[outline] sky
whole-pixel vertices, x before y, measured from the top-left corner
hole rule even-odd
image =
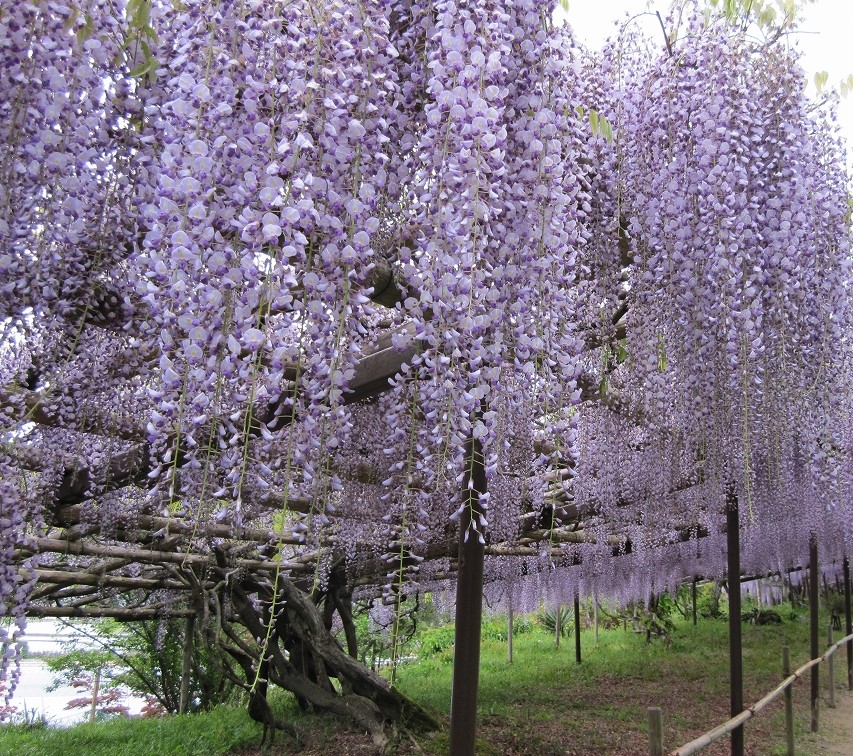
[[[815,91],[813,82],[815,73],[825,70],[829,74],[827,87],[833,85],[837,88],[840,82],[853,72],[853,45],[850,40],[850,33],[853,28],[853,3],[849,0],[819,0],[804,8],[805,21],[801,26],[801,33],[791,38],[803,51],[802,63],[808,75],[809,86],[807,91],[813,96]],[[568,21],[572,26],[578,41],[592,48],[600,47],[602,42],[616,30],[615,22],[649,10],[651,14],[632,21],[648,34],[663,36],[659,23],[653,13],[658,10],[665,19],[671,0],[569,0]],[[839,122],[848,142],[848,154],[853,154],[853,92],[840,102]],[[558,7],[554,18],[566,17],[562,10]]]

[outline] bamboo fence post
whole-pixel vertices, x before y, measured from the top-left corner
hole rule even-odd
[[[794,739],[794,730],[793,709],[792,686],[789,685],[785,690],[784,695],[786,743],[787,747],[786,756],[794,756],[795,752]],[[783,679],[787,678],[791,675],[790,660],[790,650],[787,645],[782,647],[782,669]]]
[[[662,711],[660,707],[648,707],[649,741],[649,756],[663,756],[664,752],[663,747],[663,738]]]
[[[835,695],[834,668],[834,653],[828,656],[827,661],[827,672],[829,696],[828,701],[828,705],[831,709],[836,707]],[[833,645],[833,636],[831,622],[827,628],[827,644],[829,648]]]

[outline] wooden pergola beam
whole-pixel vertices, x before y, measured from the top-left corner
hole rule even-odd
[[[42,618],[51,617],[90,618],[111,618],[121,621],[135,621],[168,618],[175,618],[195,616],[195,609],[179,609],[163,607],[140,607],[134,608],[85,606],[81,607],[63,606],[42,606],[32,605],[27,607],[26,613],[28,617]]]

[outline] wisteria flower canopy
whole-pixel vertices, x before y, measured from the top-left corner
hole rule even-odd
[[[629,25],[597,54],[576,48],[568,28],[553,29],[550,3],[523,2],[195,2],[59,0],[0,5],[0,469],[0,603],[22,630],[24,615],[156,617],[216,611],[249,629],[263,647],[288,640],[281,606],[301,607],[308,590],[345,615],[344,593],[380,598],[399,615],[405,594],[441,589],[452,574],[455,532],[486,545],[486,579],[503,595],[590,590],[625,598],[664,589],[688,574],[721,574],[721,517],[728,499],[740,500],[747,570],[785,569],[802,560],[809,534],[820,531],[825,560],[841,559],[851,548],[850,191],[830,101],[808,102],[796,56],[779,33],[764,36],[688,2],[666,20],[667,40],[641,40]],[[381,683],[346,668],[378,708],[401,705],[365,691]],[[258,664],[233,649],[232,658],[257,681]],[[239,594],[211,588],[236,569]]]

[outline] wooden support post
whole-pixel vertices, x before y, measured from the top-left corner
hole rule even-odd
[[[845,557],[843,561],[844,589],[845,623],[846,630],[845,634],[850,635],[853,631],[853,617],[851,617],[851,592],[850,569],[849,557]],[[847,683],[849,691],[853,691],[853,641],[847,643]]]
[[[832,708],[836,708],[835,693],[834,659],[836,655],[832,654],[827,658],[828,707]],[[833,646],[833,637],[832,626],[830,622],[827,628],[827,648]]]
[[[507,658],[509,663],[513,663],[513,610],[511,601],[511,597],[507,615]]]
[[[809,541],[809,578],[808,582],[810,619],[810,658],[815,659],[820,655],[819,644],[818,592],[819,587],[817,539],[816,533],[812,532]],[[810,702],[811,706],[811,732],[817,732],[819,721],[819,664],[811,668]]]
[[[184,714],[188,712],[192,664],[193,643],[195,616],[189,616],[186,622],[183,643],[182,673],[180,691],[179,710],[179,714]]]
[[[649,756],[664,756],[663,743],[662,710],[658,707],[648,707],[649,741]]]
[[[581,655],[581,639],[580,635],[581,631],[580,624],[580,615],[579,596],[576,592],[574,599],[574,614],[575,636],[575,649],[576,663],[580,664],[582,660]]]
[[[692,580],[692,621],[694,626],[698,625],[697,624],[697,579],[695,575]]]
[[[786,756],[794,756],[795,752],[794,741],[794,729],[792,688],[789,685],[784,692],[785,721],[786,743],[787,747]],[[783,680],[791,675],[790,656],[790,650],[788,646],[782,646],[782,670]]]
[[[451,704],[449,755],[454,756],[475,756],[476,726],[482,611],[484,545],[470,528],[473,518],[480,516],[479,496],[486,492],[486,477],[482,450],[478,441],[468,443],[472,486],[469,490],[467,476],[463,483],[463,496],[468,497],[469,505],[464,507],[460,520],[456,604],[455,646]]]
[[[594,635],[594,640],[597,647],[599,640],[599,635],[598,612],[598,604],[597,595],[593,592],[593,613]]]
[[[101,667],[98,667],[95,672],[93,684],[92,697],[92,701],[89,716],[89,722],[93,724],[96,720],[96,716],[100,684],[101,672]]]
[[[556,607],[555,614],[555,647],[559,650],[560,641],[560,637],[562,629],[561,626],[561,620],[562,604],[558,603]]]
[[[739,530],[739,509],[737,496],[730,492],[727,496],[726,514],[727,518],[727,559],[728,563],[727,576],[729,599],[729,644],[730,666],[730,711],[733,718],[743,711],[743,685],[741,619],[740,545]],[[731,756],[744,756],[744,729],[742,725],[731,731]]]

